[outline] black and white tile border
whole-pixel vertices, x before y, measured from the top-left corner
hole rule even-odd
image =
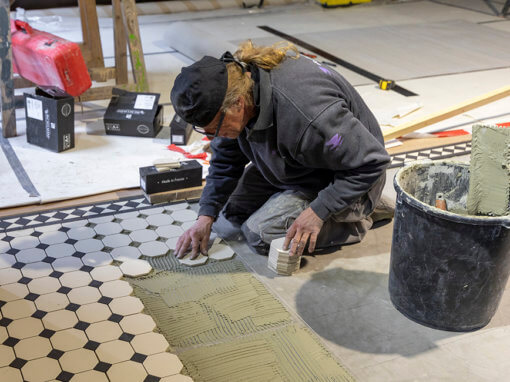
[[[471,141],[465,142],[449,145],[434,147],[429,149],[412,151],[404,153],[392,155],[391,158],[391,164],[388,168],[394,168],[401,167],[411,162],[422,160],[434,160],[450,158],[456,156],[467,155],[471,153]]]

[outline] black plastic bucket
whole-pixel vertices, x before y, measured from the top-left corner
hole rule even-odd
[[[397,192],[389,281],[389,290],[392,303],[404,315],[421,324],[438,329],[454,331],[469,331],[478,329],[488,324],[497,309],[510,273],[510,216],[496,217],[467,215],[466,203],[469,186],[469,164],[442,162],[418,163],[401,169],[395,176],[394,185]],[[443,193],[449,212],[435,208],[436,193]]]

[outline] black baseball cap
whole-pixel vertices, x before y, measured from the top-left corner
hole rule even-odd
[[[220,109],[226,94],[228,85],[228,74],[225,61],[209,56],[204,56],[203,58],[189,66],[181,69],[181,73],[177,76],[170,94],[171,100],[176,113],[185,121],[196,126],[203,127],[209,124],[214,118]]]

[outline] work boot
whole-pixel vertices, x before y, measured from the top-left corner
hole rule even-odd
[[[382,195],[374,210],[370,216],[374,223],[384,220],[390,220],[393,218],[395,209],[395,201],[392,199],[384,195]]]

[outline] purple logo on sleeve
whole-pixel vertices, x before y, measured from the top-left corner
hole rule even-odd
[[[330,150],[334,150],[339,147],[342,143],[344,138],[337,133],[326,143],[326,147],[328,147],[329,145]]]

